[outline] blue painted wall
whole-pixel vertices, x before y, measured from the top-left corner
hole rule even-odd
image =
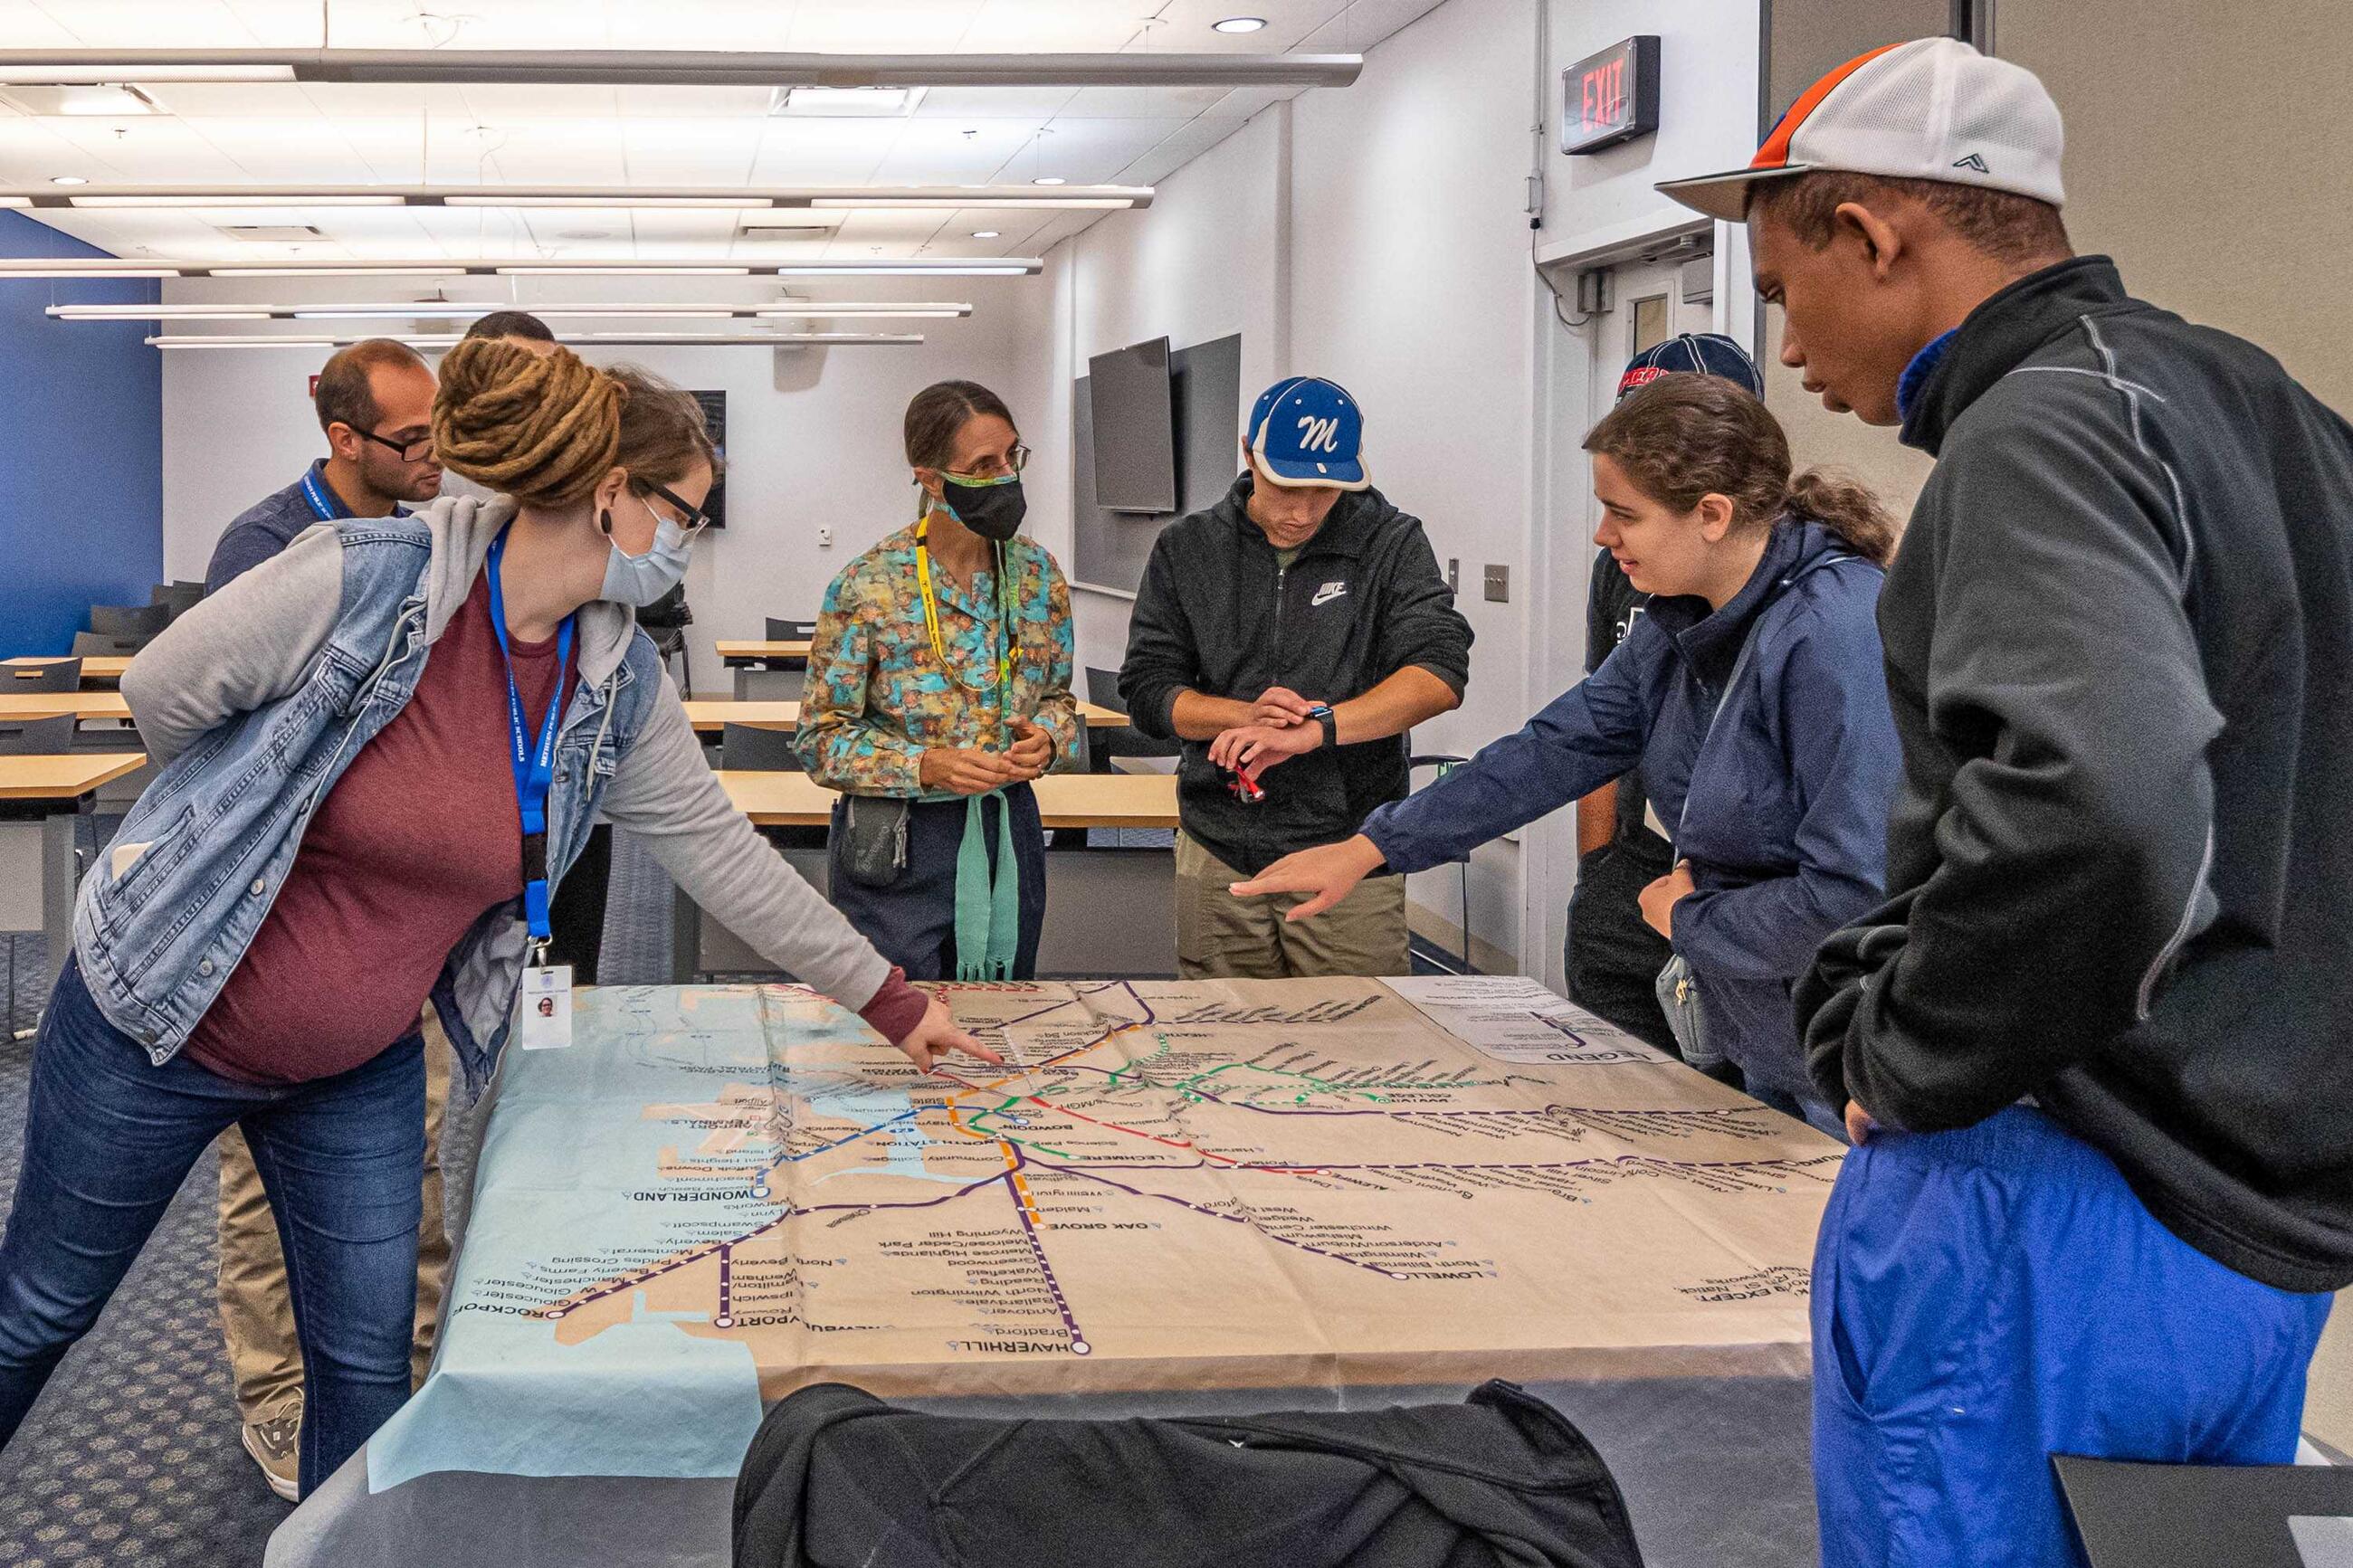
[[[152,323],[62,323],[43,314],[50,303],[153,301],[160,285],[152,280],[0,279],[0,657],[67,652],[91,604],[144,605],[162,576],[161,352],[144,345]],[[15,211],[0,211],[0,257],[96,257],[105,254]]]

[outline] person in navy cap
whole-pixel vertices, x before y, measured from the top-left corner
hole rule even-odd
[[[1282,900],[1234,899],[1229,886],[1297,851],[1345,839],[1368,810],[1408,795],[1407,730],[1460,704],[1472,637],[1419,522],[1372,489],[1364,465],[1362,414],[1346,391],[1326,379],[1291,376],[1269,388],[1254,405],[1244,440],[1245,471],[1218,505],[1169,525],[1156,542],[1135,603],[1120,687],[1139,731],[1183,742],[1176,910],[1179,972],[1188,978],[1399,974],[1409,972],[1403,878],[1369,878],[1314,927],[1285,921]]]
[[[1652,821],[1640,765],[1577,802],[1576,816],[1578,869],[1569,905],[1563,965],[1570,999],[1660,1049],[1678,1049],[1655,991],[1655,980],[1672,957],[1669,942],[1645,921],[1640,905],[1641,892],[1672,869],[1672,846]],[[1763,380],[1754,363],[1733,339],[1719,333],[1683,333],[1661,342],[1631,357],[1619,382],[1618,402],[1666,374],[1715,374],[1762,398]],[[1588,675],[1597,671],[1642,613],[1651,596],[1633,585],[1609,549],[1603,548],[1592,564],[1588,609]]]

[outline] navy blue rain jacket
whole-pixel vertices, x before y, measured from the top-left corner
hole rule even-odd
[[[1600,669],[1440,783],[1370,815],[1363,827],[1394,869],[1411,872],[1467,857],[1472,848],[1582,796],[1641,763],[1645,787],[1699,889],[1675,907],[1673,944],[1697,975],[1710,1037],[1758,1085],[1812,1099],[1794,1021],[1789,993],[1822,940],[1882,900],[1888,818],[1901,768],[1874,613],[1883,574],[1816,521],[1778,526],[1751,581],[1719,612],[1697,596],[1654,598]],[[1745,636],[1757,643],[1727,699]]]

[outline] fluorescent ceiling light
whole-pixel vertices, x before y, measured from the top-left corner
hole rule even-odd
[[[777,89],[768,112],[773,116],[864,118],[905,117],[912,114],[927,89],[921,88],[871,86],[862,87],[797,86]]]
[[[846,219],[846,211],[831,209],[821,210],[813,207],[773,208],[748,214],[740,220],[739,228],[744,231],[830,230],[839,227]]]
[[[114,84],[129,80],[153,82],[227,82],[236,83],[291,82],[298,79],[294,67],[285,64],[173,64],[141,58],[135,70],[111,64],[0,64],[0,85],[85,86]],[[32,54],[53,53],[64,58],[76,51],[28,51]]]
[[[1234,16],[1222,19],[1212,25],[1213,30],[1222,34],[1246,34],[1259,31],[1267,26],[1266,18],[1252,16]]]
[[[33,205],[88,208],[262,208],[293,210],[312,207],[574,208],[578,209],[683,208],[786,214],[903,206],[1149,206],[1155,194],[1150,185],[1075,184],[1043,195],[1038,186],[1064,186],[1061,178],[1049,176],[1027,184],[852,184],[710,186],[488,184],[453,185],[197,184],[100,184],[62,191],[53,184],[0,185],[0,197],[30,202]]]
[[[812,205],[821,208],[844,208],[869,212],[924,211],[965,209],[985,210],[1045,209],[1057,210],[1127,210],[1138,205],[1133,199],[1118,197],[989,197],[980,198],[926,197],[909,199],[878,200],[819,200]]]
[[[118,81],[77,85],[20,85],[0,89],[0,98],[30,117],[111,117],[152,116],[162,112],[153,100],[134,88],[121,85]]]
[[[88,262],[67,260],[44,260],[17,264],[0,260],[0,280],[37,279],[173,279],[184,276],[176,267],[133,265],[114,267],[100,270]]]
[[[778,265],[773,269],[776,275],[786,277],[882,276],[1018,277],[1033,275],[1041,269],[1041,265],[1017,261],[996,262],[974,261],[929,266],[905,262],[881,262],[863,266],[841,263],[818,262]]]
[[[976,239],[993,239],[1001,237],[1001,231],[991,229],[974,231],[971,237]]]
[[[445,277],[465,273],[465,263],[454,263],[443,266],[371,265],[364,263],[309,266],[292,265],[218,266],[208,268],[209,275],[217,278],[353,277]]]
[[[558,334],[558,342],[599,346],[914,346],[925,342],[921,333],[840,332],[780,333],[719,332],[691,333],[613,331]],[[160,334],[144,339],[147,345],[162,349],[239,349],[302,348],[314,352],[356,342],[360,339],[287,335],[199,334]],[[456,335],[401,336],[399,340],[416,348],[438,350],[453,347],[463,339]]]
[[[0,258],[0,279],[152,279],[190,277],[455,277],[459,276],[680,277],[808,276],[848,277],[1014,277],[1036,275],[1043,271],[1043,260],[1034,257],[976,258],[930,257],[761,262],[681,259],[657,261],[580,257],[539,258],[388,258],[375,262],[340,258],[215,260],[98,258]],[[11,199],[0,195],[0,206]]]
[[[85,176],[69,174],[52,176],[51,184],[62,186],[74,186],[84,185],[89,183]]]
[[[1031,184],[1045,186],[1060,186],[1067,183],[1063,177],[1058,176],[1039,176],[1031,181]]]
[[[780,301],[725,302],[606,302],[587,303],[444,300],[278,304],[258,302],[69,303],[48,305],[45,313],[58,320],[188,321],[268,320],[470,320],[501,310],[522,308],[547,319],[729,320],[760,318],[816,317],[840,319],[960,318],[972,314],[971,303],[952,301],[834,302],[792,300]]]
[[[161,348],[206,347],[301,348],[312,350],[335,347],[336,340],[329,336],[237,334],[168,335],[151,335],[144,340],[147,346]]]
[[[448,194],[438,204],[448,207],[616,208],[749,210],[772,208],[776,204],[766,195],[651,195],[625,190],[592,190],[557,195],[508,195],[492,187],[479,195]]]
[[[121,194],[97,193],[68,196],[63,204],[79,209],[195,208],[296,210],[316,206],[355,207],[396,207],[406,205],[398,194],[373,195],[353,192],[308,193],[298,196],[260,191],[243,193],[231,189],[184,193],[143,192]]]
[[[750,313],[762,318],[811,317],[841,319],[907,317],[938,319],[957,319],[969,316],[975,308],[968,302],[870,302],[849,303],[795,300],[790,301],[754,307]]]
[[[297,320],[367,319],[472,320],[498,310],[518,308],[505,302],[457,304],[419,302],[412,304],[305,306],[286,310],[283,314]],[[737,312],[728,307],[643,305],[630,306],[533,304],[527,308],[536,315],[560,317],[638,317],[692,320],[731,320]]]
[[[495,272],[501,276],[573,276],[584,271],[613,276],[748,276],[754,268],[746,265],[690,264],[593,264],[567,266],[535,263],[495,265]]]
[[[280,48],[188,49],[14,49],[0,53],[0,79],[34,84],[76,84],[173,80],[287,80],[351,83],[528,84],[871,88],[874,87],[1348,86],[1363,70],[1362,55],[1117,52],[837,54],[801,52],[635,49],[575,50]]]

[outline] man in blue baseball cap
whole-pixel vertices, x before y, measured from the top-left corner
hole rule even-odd
[[[1406,973],[1408,940],[1402,877],[1369,877],[1319,921],[1286,922],[1287,899],[1235,900],[1228,888],[1293,852],[1349,837],[1366,811],[1408,794],[1406,731],[1461,702],[1472,637],[1419,522],[1371,489],[1363,457],[1363,416],[1347,392],[1326,379],[1291,376],[1259,397],[1243,438],[1245,471],[1218,505],[1170,524],[1156,541],[1134,607],[1120,688],[1139,731],[1186,742],[1180,773],[1176,925],[1180,973],[1190,978]]]
[[[1643,918],[1639,899],[1644,889],[1671,871],[1673,858],[1668,839],[1651,823],[1648,798],[1639,768],[1577,802],[1578,872],[1569,905],[1564,967],[1569,998],[1658,1048],[1678,1050],[1655,994],[1655,980],[1672,954],[1670,945]],[[1632,356],[1616,390],[1619,401],[1665,374],[1714,374],[1762,398],[1764,388],[1758,368],[1734,339],[1718,333],[1686,333],[1666,339]],[[1591,572],[1588,615],[1588,674],[1597,671],[1641,615],[1650,596],[1636,590],[1609,550],[1599,550]]]

